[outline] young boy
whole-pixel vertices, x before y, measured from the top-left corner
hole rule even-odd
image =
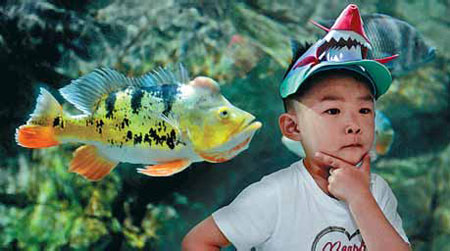
[[[397,201],[387,183],[379,176],[370,172],[370,158],[368,153],[374,141],[374,100],[387,91],[391,81],[389,71],[377,61],[385,62],[392,58],[373,60],[365,60],[370,44],[363,30],[358,10],[355,5],[349,5],[342,13],[331,28],[326,36],[308,49],[300,58],[294,59],[279,89],[288,111],[280,116],[279,123],[284,136],[302,143],[306,157],[288,167],[265,177],[260,181],[249,186],[229,205],[218,210],[191,230],[183,241],[183,250],[217,250],[232,243],[238,250],[250,250],[253,246],[258,250],[382,250],[409,250],[409,242],[402,228],[402,221],[396,211]]]

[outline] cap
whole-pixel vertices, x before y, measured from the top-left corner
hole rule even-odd
[[[344,69],[352,71],[359,74],[368,79],[372,86],[372,93],[377,100],[378,98],[387,91],[392,81],[391,75],[385,66],[373,60],[360,60],[358,61],[351,61],[336,63],[338,62],[323,62],[313,66],[306,67],[295,72],[290,76],[286,76],[280,87],[280,93],[283,98],[295,93],[305,80],[314,75],[320,72],[335,69]]]
[[[388,69],[381,63],[385,63],[399,56],[396,55],[381,59],[366,60],[368,50],[372,48],[362,26],[362,20],[356,5],[350,4],[340,15],[331,28],[329,29],[317,24],[321,28],[327,31],[327,35],[311,46],[294,64],[282,82],[280,88],[281,97],[285,98],[290,95],[295,93],[305,80],[317,73],[325,70],[338,69],[344,69],[351,70],[367,78],[373,87],[373,93],[376,100],[387,91],[392,81],[391,75]]]

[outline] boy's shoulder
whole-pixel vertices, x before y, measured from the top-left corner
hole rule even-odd
[[[303,167],[302,165],[302,161],[300,160],[291,164],[290,166],[284,167],[278,170],[267,175],[263,176],[260,182],[267,184],[265,185],[274,186],[286,185],[288,186],[292,184],[292,182],[298,181],[300,176],[299,176],[301,168]]]
[[[390,186],[386,180],[381,176],[378,174],[372,172],[371,175],[371,190],[377,200],[384,198],[389,197],[393,195]]]

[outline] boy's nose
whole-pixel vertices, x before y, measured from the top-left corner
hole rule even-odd
[[[345,130],[346,134],[359,134],[361,131],[360,127],[354,124],[352,125],[347,126]]]

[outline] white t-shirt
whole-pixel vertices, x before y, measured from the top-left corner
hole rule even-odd
[[[249,250],[254,247],[258,250],[309,250],[314,251],[321,250],[364,250],[361,235],[346,203],[332,198],[325,194],[316,183],[301,161],[293,163],[290,167],[283,169],[264,177],[259,181],[249,186],[240,193],[231,204],[220,209],[211,215],[222,232],[233,245],[239,250]],[[386,182],[380,176],[371,173],[371,190],[378,204],[389,221],[405,241],[409,243],[402,226],[402,221],[396,210],[397,206],[397,200]]]

